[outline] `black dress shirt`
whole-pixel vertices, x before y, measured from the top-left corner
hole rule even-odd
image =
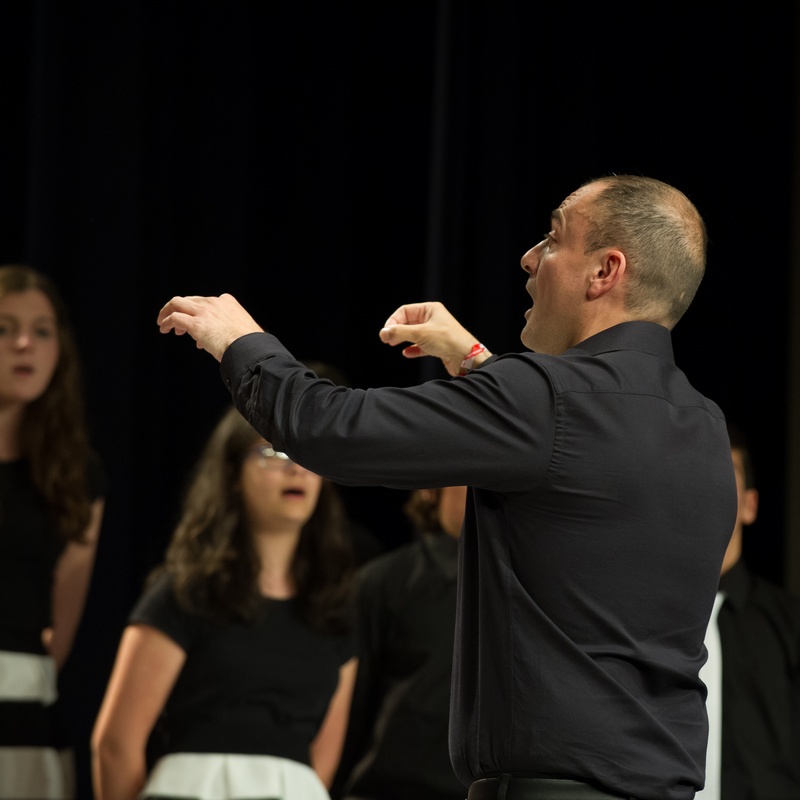
[[[421,533],[418,539],[370,561],[359,572],[357,595],[359,640],[358,671],[341,768],[331,795],[364,800],[464,800],[465,788],[454,772],[447,749],[456,601],[457,539],[442,533]]]
[[[225,353],[219,368],[237,407],[260,433],[299,464],[341,483],[407,489],[453,485],[469,486],[460,550],[449,750],[455,771],[464,784],[503,772],[577,779],[644,800],[690,800],[702,783],[707,731],[703,685],[697,674],[705,658],[704,636],[715,596],[722,559],[736,515],[736,491],[725,420],[718,406],[698,393],[674,363],[669,330],[656,324],[630,321],[600,332],[558,357],[527,352],[494,357],[466,376],[407,388],[347,389],[316,378],[269,333],[241,336]]]
[[[720,588],[727,596],[718,616],[722,654],[722,800],[800,800],[800,599],[749,571],[742,560],[721,577]]]

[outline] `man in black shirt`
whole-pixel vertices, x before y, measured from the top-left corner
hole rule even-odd
[[[339,482],[405,488],[465,485],[469,487],[460,547],[450,729],[450,759],[471,800],[630,797],[646,800],[690,800],[703,784],[707,729],[704,686],[698,674],[706,656],[703,640],[715,596],[722,559],[736,516],[736,490],[724,417],[717,405],[697,392],[674,363],[670,332],[691,302],[705,270],[706,230],[694,205],[673,186],[638,176],[607,176],[580,186],[552,214],[549,234],[521,258],[532,304],[521,337],[528,351],[494,356],[438,302],[400,306],[379,333],[389,345],[405,344],[404,356],[439,356],[452,377],[408,388],[345,389],[317,379],[231,297],[175,297],[162,308],[157,321],[162,332],[188,333],[220,362],[221,375],[241,412],[262,435],[303,466]]]
[[[728,425],[739,500],[736,525],[724,558],[719,587],[723,600],[716,620],[721,648],[722,702],[720,800],[800,800],[800,598],[751,572],[742,557],[744,529],[756,521],[759,499],[750,451],[740,427]]]

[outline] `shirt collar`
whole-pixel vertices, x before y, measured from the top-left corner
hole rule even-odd
[[[647,353],[674,361],[671,333],[667,328],[659,324],[645,321],[631,321],[618,324],[599,332],[579,343],[565,352],[564,355],[579,354],[597,355],[618,350],[631,350]]]

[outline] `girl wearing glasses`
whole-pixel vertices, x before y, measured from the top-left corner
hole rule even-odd
[[[58,676],[71,651],[84,609],[94,563],[104,506],[105,476],[102,464],[90,447],[83,407],[79,358],[65,307],[55,286],[46,276],[25,265],[0,266],[0,798],[48,798],[58,800],[75,796],[72,735],[57,726]]]
[[[353,560],[334,486],[273,450],[232,407],[215,428],[199,461],[163,564],[154,572],[123,633],[117,657],[92,735],[94,787],[97,800],[184,797],[202,799],[275,798],[290,800],[326,800],[341,752],[356,669],[350,597]]]

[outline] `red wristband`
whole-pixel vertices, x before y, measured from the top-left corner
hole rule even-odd
[[[459,373],[460,377],[466,375],[472,368],[474,358],[481,353],[486,352],[486,347],[480,343],[475,343],[465,358],[461,363]]]

